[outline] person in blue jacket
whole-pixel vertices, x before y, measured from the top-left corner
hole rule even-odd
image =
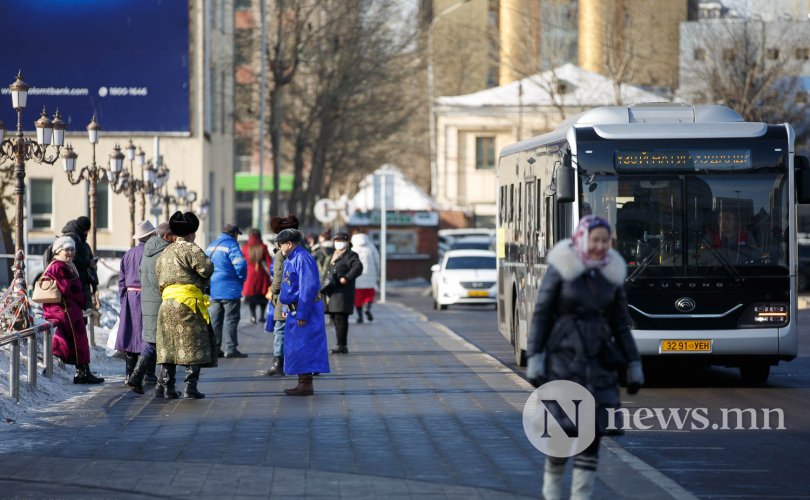
[[[210,295],[211,303],[209,309],[210,318],[220,356],[228,358],[243,358],[248,356],[238,351],[237,327],[241,317],[240,311],[243,285],[247,275],[247,264],[236,238],[241,231],[236,224],[225,224],[222,234],[208,246],[205,253],[212,261],[214,265],[214,272],[210,283]],[[225,352],[221,351],[224,336]]]
[[[317,262],[301,244],[303,237],[297,229],[285,229],[278,234],[275,241],[285,257],[279,301],[287,306],[288,311],[285,320],[284,363],[284,373],[298,375],[298,383],[296,387],[283,391],[290,396],[305,396],[314,394],[313,381],[313,373],[330,373],[325,326],[324,306],[319,293],[320,283]]]

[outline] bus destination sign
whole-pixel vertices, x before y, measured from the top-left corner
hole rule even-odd
[[[690,171],[717,170],[727,170],[748,169],[752,167],[751,150],[726,150],[722,151],[702,150],[674,151],[620,151],[616,152],[615,163],[617,170],[670,169]]]

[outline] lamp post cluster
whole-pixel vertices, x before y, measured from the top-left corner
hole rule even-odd
[[[30,87],[23,81],[21,71],[14,82],[9,86],[12,99],[12,106],[17,112],[17,124],[16,133],[11,137],[5,140],[5,127],[0,120],[0,166],[10,160],[14,163],[11,167],[15,178],[16,217],[15,224],[15,248],[18,258],[23,251],[24,228],[25,161],[32,160],[38,163],[52,165],[59,159],[65,137],[66,123],[62,121],[58,110],[54,115],[53,120],[49,119],[44,108],[39,119],[34,123],[37,135],[36,140],[24,137],[22,126],[22,114],[27,104],[28,91]],[[48,148],[53,145],[53,149]]]
[[[152,202],[155,205],[163,204],[164,208],[164,213],[166,220],[171,216],[170,206],[174,205],[176,211],[182,208],[193,212],[193,204],[197,201],[198,195],[196,191],[188,190],[186,184],[179,182],[175,184],[174,195],[169,193],[168,186],[164,182],[165,188],[163,193],[159,192],[153,195]],[[207,200],[203,200],[197,213],[203,219],[207,216],[210,204]]]

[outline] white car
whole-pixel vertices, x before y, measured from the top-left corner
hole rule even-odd
[[[431,267],[432,272],[431,283],[434,309],[445,310],[449,305],[460,304],[496,305],[497,299],[496,256],[495,252],[486,250],[452,250],[445,253],[441,262]]]

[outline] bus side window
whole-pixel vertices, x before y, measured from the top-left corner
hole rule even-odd
[[[553,216],[553,209],[554,205],[553,201],[553,197],[546,196],[545,199],[545,234],[546,248],[551,249],[554,243],[552,227],[553,228],[552,220]]]
[[[508,219],[509,223],[512,223],[514,219],[514,185],[510,183],[509,190],[509,214]]]
[[[522,217],[523,208],[522,201],[522,194],[523,184],[519,182],[517,192],[517,223],[516,225],[518,229],[521,229]]]

